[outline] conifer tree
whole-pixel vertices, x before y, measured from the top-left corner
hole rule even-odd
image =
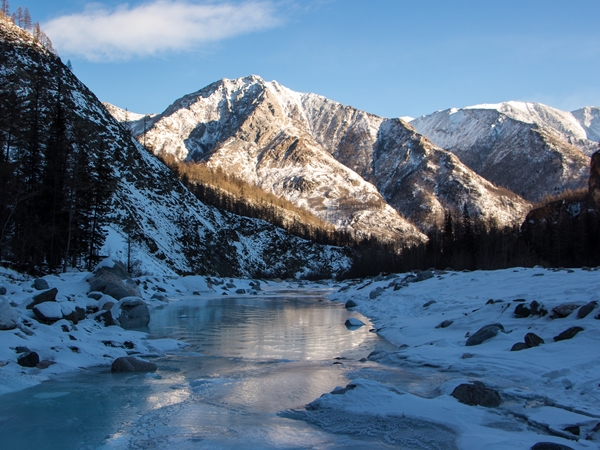
[[[29,12],[28,7],[25,7],[23,15],[23,28],[29,32],[32,28],[32,19]]]
[[[15,13],[15,18],[14,20],[16,25],[22,28],[23,28],[23,11],[20,5],[18,7]]]
[[[10,8],[9,1],[7,0],[2,0],[1,6],[1,10],[4,15],[8,17],[10,16]]]

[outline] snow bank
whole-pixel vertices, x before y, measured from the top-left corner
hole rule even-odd
[[[556,270],[518,268],[498,271],[456,272],[427,272],[415,275],[380,277],[373,280],[347,281],[330,299],[342,302],[353,300],[357,305],[355,309],[370,319],[380,335],[400,347],[396,352],[373,355],[369,358],[385,364],[429,370],[444,374],[433,398],[422,398],[415,386],[415,392],[401,391],[390,386],[360,379],[350,384],[358,386],[342,395],[328,394],[315,402],[314,408],[365,414],[401,416],[433,422],[458,432],[458,448],[529,448],[536,442],[555,442],[575,448],[598,448],[600,434],[595,430],[600,422],[600,354],[597,350],[600,342],[600,309],[594,302],[600,301],[600,273],[594,269]],[[449,395],[456,386],[469,381],[480,381],[499,392],[503,401],[498,409],[463,405]],[[497,334],[478,345],[466,346],[467,338],[489,324],[502,324]],[[575,326],[584,329],[569,339],[555,342],[554,337]],[[530,348],[524,343],[529,332],[542,338],[545,343]],[[585,304],[592,311],[583,318],[579,308]],[[532,302],[536,313],[523,318],[523,307],[531,311]],[[573,311],[564,318],[558,317],[564,309]],[[510,351],[517,342],[524,350]]]

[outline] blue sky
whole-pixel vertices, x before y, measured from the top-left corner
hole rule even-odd
[[[218,1],[184,0],[102,0],[95,2],[83,0],[10,0],[11,9],[25,5],[49,36],[63,60],[71,59],[75,74],[101,99],[138,113],[162,112],[172,101],[222,78],[234,78],[255,74],[301,92],[312,92],[384,117],[417,116],[448,108],[513,100],[538,101],[567,111],[589,105],[600,106],[600,0],[471,0],[240,0]]]

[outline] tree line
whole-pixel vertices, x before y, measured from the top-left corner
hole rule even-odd
[[[447,210],[443,222],[432,229],[427,235],[427,242],[416,245],[404,245],[367,239],[357,246],[353,267],[346,276],[351,277],[363,277],[383,272],[392,273],[431,269],[474,270],[490,270],[540,265],[546,267],[579,267],[600,265],[600,216],[589,204],[586,197],[570,203],[562,200],[550,199],[549,208],[555,210],[553,214],[510,226],[502,226],[493,218],[472,217],[465,205],[462,211]]]
[[[112,175],[112,161],[103,138],[91,128],[95,125],[81,119],[74,112],[77,108],[64,83],[65,68],[59,60],[52,64],[52,75],[38,60],[22,71],[10,58],[16,57],[5,47],[0,49],[0,66],[7,68],[0,76],[0,198],[0,260],[27,271],[47,271],[66,270],[67,266],[90,268],[98,261],[99,251],[105,240],[105,230],[116,181]]]
[[[235,214],[267,221],[278,227],[283,229],[296,236],[324,245],[347,246],[353,246],[358,244],[358,236],[351,230],[341,230],[304,209],[297,206],[290,202],[225,172],[221,168],[212,169],[201,163],[181,162],[177,161],[173,155],[161,151],[159,158],[179,177],[182,182],[198,199],[204,203]]]
[[[27,5],[24,9],[20,6],[11,14],[9,0],[1,0],[0,7],[0,14],[6,18],[10,19],[14,24],[31,33],[36,40],[42,44],[45,48],[54,53],[55,51],[50,39],[41,28],[39,22],[33,22]]]

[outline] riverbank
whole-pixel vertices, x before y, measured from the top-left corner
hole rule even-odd
[[[185,348],[185,343],[172,339],[148,339],[147,329],[126,330],[118,326],[106,326],[105,320],[95,320],[93,313],[87,314],[85,319],[75,320],[62,319],[46,321],[40,320],[32,309],[27,308],[34,296],[54,289],[58,291],[53,301],[63,316],[77,308],[81,311],[101,311],[106,302],[115,300],[107,296],[89,296],[90,286],[86,280],[92,275],[87,272],[73,272],[57,275],[49,275],[37,280],[4,267],[0,270],[0,395],[30,387],[61,374],[83,371],[96,366],[109,367],[116,358],[133,355],[142,358],[152,358]],[[195,276],[181,277],[143,276],[136,279],[142,298],[151,310],[188,297],[221,297],[225,295],[255,295],[287,289],[290,285],[284,282],[261,282],[252,280],[226,279]],[[37,354],[35,361],[18,361],[30,352]]]
[[[457,272],[427,272],[344,282],[336,293],[330,295],[331,300],[357,304],[354,308],[372,321],[378,334],[399,347],[396,352],[371,355],[369,359],[392,365],[435,370],[451,375],[453,379],[439,386],[437,395],[432,398],[423,398],[387,385],[365,380],[355,380],[343,394],[327,394],[309,405],[308,410],[338,412],[384,417],[404,417],[426,420],[448,427],[458,433],[458,448],[485,448],[489,449],[528,448],[540,441],[558,443],[576,449],[598,448],[600,440],[600,352],[600,326],[598,302],[600,298],[600,273],[594,269],[556,270],[517,268],[495,271]],[[472,406],[461,403],[450,395],[458,385],[479,382],[499,393],[502,403],[496,407]],[[489,325],[486,335],[476,343],[472,338],[478,331]]]

